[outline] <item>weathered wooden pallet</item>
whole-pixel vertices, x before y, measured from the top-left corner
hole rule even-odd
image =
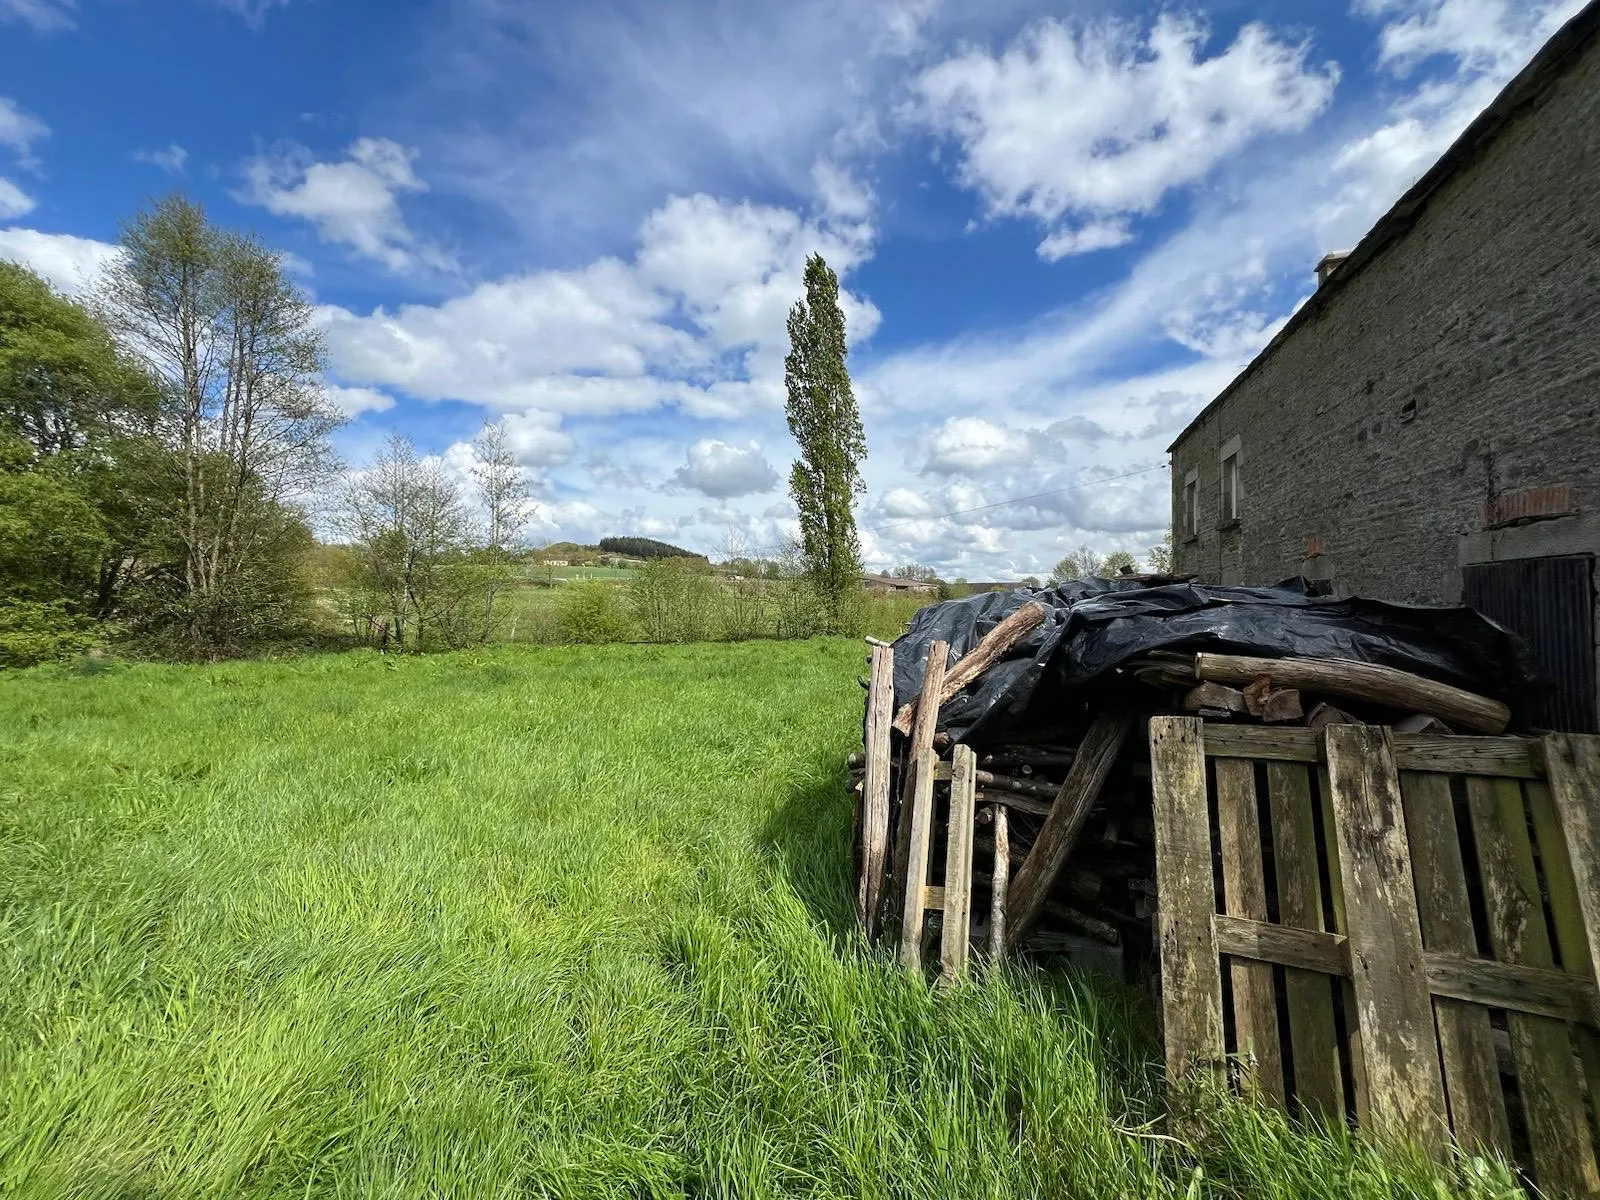
[[[1600,1195],[1595,1139],[1600,1118],[1600,738],[1572,734],[1542,738],[1403,736],[1375,727],[1336,724],[1322,731],[1208,725],[1195,718],[1151,720],[1164,1019],[1168,1078],[1228,1071],[1233,1083],[1306,1114],[1354,1120],[1381,1139],[1411,1142],[1443,1157],[1450,1142],[1517,1158],[1510,1114],[1514,1105],[1528,1148],[1523,1165],[1547,1195]],[[1513,1066],[1509,1082],[1497,1063],[1493,1029],[1505,1027]]]

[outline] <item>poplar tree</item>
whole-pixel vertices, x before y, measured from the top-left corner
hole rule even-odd
[[[791,308],[787,324],[791,348],[785,360],[788,427],[801,452],[790,473],[790,492],[798,510],[801,555],[806,574],[826,602],[837,625],[849,595],[859,587],[862,573],[859,542],[853,511],[854,497],[865,490],[858,466],[866,454],[865,435],[846,366],[847,348],[844,316],[838,304],[838,278],[819,254],[807,259],[804,277],[806,296]]]

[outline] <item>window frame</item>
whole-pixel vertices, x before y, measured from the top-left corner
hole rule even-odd
[[[1199,468],[1192,468],[1185,475],[1182,494],[1183,537],[1188,538],[1198,537],[1200,530],[1200,507]]]
[[[1220,471],[1219,486],[1219,527],[1227,527],[1241,520],[1243,503],[1242,486],[1242,455],[1241,438],[1236,435],[1222,445],[1219,454]]]

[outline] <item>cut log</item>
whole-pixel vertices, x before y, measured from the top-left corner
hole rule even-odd
[[[1011,928],[1007,932],[1007,947],[1014,950],[1037,915],[1048,892],[1069,855],[1132,726],[1133,718],[1125,713],[1098,717],[1086,734],[1073,767],[1056,796],[1051,811],[1015,879],[1009,903]]]
[[[1353,716],[1325,702],[1318,702],[1310,711],[1305,720],[1305,725],[1313,730],[1319,731],[1333,724],[1357,724],[1361,723]]]
[[[979,757],[979,768],[991,768],[1030,767],[1034,769],[1069,769],[1076,755],[1070,750],[1048,750],[1020,748],[1003,748]]]
[[[1290,688],[1273,690],[1265,699],[1261,706],[1260,719],[1267,723],[1287,723],[1300,721],[1304,714],[1299,690]]]
[[[991,904],[988,951],[990,958],[997,959],[1002,955],[1005,943],[1006,905],[1009,883],[1010,851],[1007,809],[1000,804],[990,806],[993,825],[993,866],[991,884]]]
[[[1182,707],[1188,712],[1202,712],[1206,710],[1222,710],[1227,712],[1242,713],[1247,711],[1244,694],[1237,689],[1218,683],[1209,681],[1198,684],[1189,690],[1182,700]]]
[[[1049,614],[1041,604],[1030,603],[1023,606],[1002,621],[951,669],[947,671],[939,695],[939,705],[944,704],[996,662],[1019,640],[1041,624]],[[920,703],[912,700],[902,707],[894,720],[894,728],[904,734],[910,733]]]
[[[862,814],[861,844],[862,848],[861,873],[858,883],[858,917],[869,938],[876,936],[888,863],[890,776],[890,719],[893,701],[893,650],[875,646],[872,652],[872,678],[866,717],[866,772]]]
[[[1053,800],[1059,792],[1057,786],[1046,781],[1038,781],[979,770],[974,775],[979,786],[1003,790],[1021,795]],[[951,764],[941,762],[937,778],[941,781],[949,780],[952,776]]]
[[[1359,699],[1385,706],[1428,713],[1458,726],[1486,733],[1501,733],[1510,722],[1510,710],[1498,701],[1397,669],[1341,659],[1264,658],[1201,653],[1195,656],[1196,676],[1217,682],[1245,684],[1266,673],[1279,684],[1308,691]]]

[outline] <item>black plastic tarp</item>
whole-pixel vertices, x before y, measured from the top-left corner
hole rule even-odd
[[[929,643],[940,638],[952,646],[952,661],[975,646],[995,625],[1024,604],[1037,603],[1048,609],[1047,619],[941,711],[939,726],[960,741],[1043,723],[1110,681],[1117,668],[1150,651],[1214,652],[1276,657],[1340,658],[1397,668],[1487,695],[1511,705],[1515,720],[1541,692],[1526,647],[1515,635],[1470,609],[1418,606],[1360,598],[1312,596],[1303,585],[1254,588],[1175,583],[1148,587],[1136,581],[1081,580],[1042,590],[986,593],[929,606],[916,614],[907,632],[895,642],[895,706],[918,696]]]

